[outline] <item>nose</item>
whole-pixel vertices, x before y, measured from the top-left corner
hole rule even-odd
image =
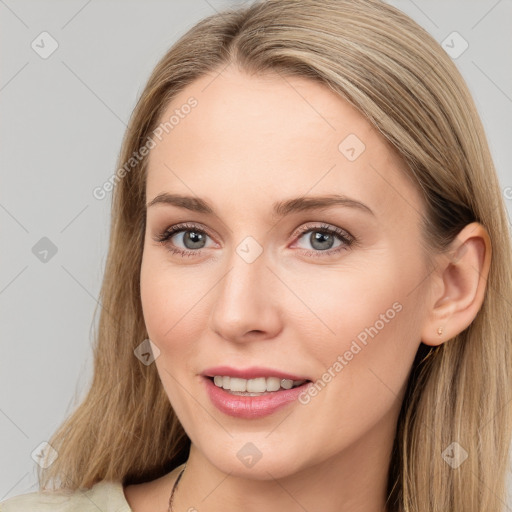
[[[279,280],[267,266],[268,262],[265,257],[265,250],[253,262],[248,262],[234,250],[229,262],[229,267],[215,288],[214,301],[210,318],[210,327],[219,336],[228,341],[243,343],[249,341],[270,339],[278,335],[282,327],[278,294],[275,289],[280,285]]]

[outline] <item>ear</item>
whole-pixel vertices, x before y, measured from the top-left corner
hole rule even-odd
[[[422,329],[422,342],[427,345],[436,346],[454,337],[468,327],[475,318],[483,303],[491,260],[492,248],[490,238],[486,230],[480,223],[475,222],[466,226],[457,236],[450,246],[448,252],[436,256],[436,269],[432,277],[432,292],[427,303],[429,310]]]

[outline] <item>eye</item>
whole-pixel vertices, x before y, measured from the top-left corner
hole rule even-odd
[[[304,253],[308,256],[329,256],[336,254],[349,248],[355,243],[355,238],[344,230],[335,226],[331,226],[323,223],[321,226],[316,226],[306,225],[301,227],[297,235],[299,240],[304,238],[313,249],[304,249]],[[335,246],[336,241],[339,241],[339,244]]]
[[[349,248],[356,242],[355,237],[340,228],[326,224],[314,226],[308,225],[303,226],[293,235],[299,239],[305,238],[314,250],[302,249],[303,253],[308,256],[331,256]],[[154,237],[154,241],[164,244],[171,253],[178,254],[183,257],[188,256],[197,256],[201,254],[201,249],[205,249],[207,240],[210,236],[207,231],[196,224],[190,223],[180,223],[170,227]],[[340,244],[334,246],[337,240]],[[305,236],[310,233],[309,237]]]
[[[167,245],[167,249],[172,253],[180,254],[182,256],[189,256],[198,255],[201,253],[201,249],[205,248],[206,241],[209,236],[207,232],[196,224],[182,223],[170,227],[155,237],[154,240],[160,243]],[[185,246],[184,248],[176,247],[176,241]],[[172,243],[168,243],[173,239],[176,239]]]

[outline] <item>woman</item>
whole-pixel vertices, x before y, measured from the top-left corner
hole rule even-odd
[[[110,246],[101,297],[102,304],[91,389],[81,405],[48,442],[59,456],[40,475],[41,491],[12,498],[0,505],[0,510],[71,510],[180,511],[283,510],[420,512],[444,510],[491,512],[503,511],[511,432],[511,244],[500,188],[480,119],[461,74],[434,39],[402,12],[377,0],[271,0],[207,17],[183,36],[158,63],[135,109],[127,131],[115,179]]]

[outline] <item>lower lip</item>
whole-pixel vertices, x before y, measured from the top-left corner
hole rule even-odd
[[[248,419],[259,418],[272,414],[283,407],[297,400],[298,396],[306,389],[310,382],[306,382],[300,386],[287,390],[282,390],[258,396],[240,395],[234,395],[215,385],[210,378],[203,377],[209,397],[213,404],[222,412],[231,416]]]

